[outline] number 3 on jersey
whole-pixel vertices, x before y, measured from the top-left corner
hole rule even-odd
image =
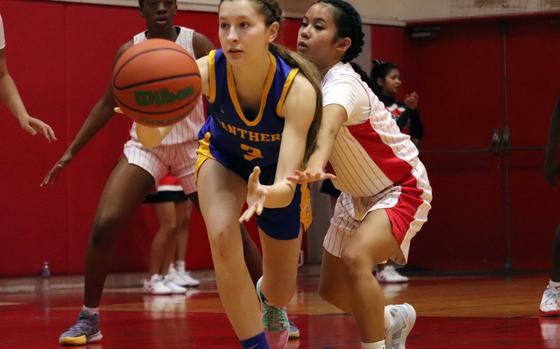
[[[245,144],[241,144],[240,146],[243,151],[245,152],[244,157],[246,160],[250,161],[254,160],[258,158],[264,158],[260,149],[249,146]]]

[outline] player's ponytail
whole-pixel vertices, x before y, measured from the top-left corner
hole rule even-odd
[[[321,123],[322,115],[322,105],[321,78],[319,73],[315,66],[300,55],[279,45],[271,44],[270,46],[270,50],[281,57],[291,66],[299,69],[302,74],[307,78],[314,88],[316,95],[316,101],[315,114],[307,134],[306,149],[304,159],[304,163],[306,162],[311,154],[315,150],[318,131]]]

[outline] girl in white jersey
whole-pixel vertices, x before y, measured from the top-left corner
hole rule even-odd
[[[311,156],[305,171],[298,172],[291,178],[302,183],[333,177],[334,184],[342,193],[337,202],[329,231],[325,238],[319,294],[327,301],[352,314],[356,320],[363,348],[404,348],[404,341],[415,320],[415,311],[409,304],[385,307],[385,300],[381,288],[371,272],[374,266],[389,259],[402,263],[406,262],[411,239],[426,220],[432,194],[425,168],[418,158],[418,151],[407,135],[402,134],[388,112],[348,62],[357,56],[362,49],[363,39],[360,16],[349,3],[339,0],[321,0],[311,6],[302,21],[298,36],[298,51],[315,64],[323,76],[323,120],[318,137],[317,149]],[[323,172],[329,161],[335,176]]]
[[[113,169],[102,192],[90,234],[86,260],[84,292],[84,306],[76,324],[60,335],[59,344],[80,345],[98,340],[102,337],[99,328],[99,306],[106,277],[111,265],[113,241],[143,201],[146,196],[168,172],[177,177],[186,194],[197,204],[196,189],[194,181],[194,167],[196,160],[197,132],[204,121],[202,102],[200,102],[190,115],[177,123],[160,145],[153,148],[146,148],[139,142],[136,134],[137,128],[133,126],[131,132],[131,139],[124,145],[124,155]],[[138,34],[130,41],[121,46],[117,53],[117,58],[133,45],[149,38],[160,38],[174,41],[185,48],[193,57],[201,57],[207,54],[213,47],[210,41],[204,36],[189,29],[172,25],[177,9],[176,1],[164,0],[139,0],[141,13],[146,21],[147,31]],[[110,85],[102,97],[92,109],[77,135],[59,160],[44,178],[42,185],[53,183],[62,169],[68,165],[74,157],[112,118],[116,105]]]

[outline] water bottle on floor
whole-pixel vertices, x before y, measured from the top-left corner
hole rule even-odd
[[[40,276],[43,278],[49,278],[51,275],[50,268],[49,270],[49,265],[47,261],[44,261],[40,272]]]

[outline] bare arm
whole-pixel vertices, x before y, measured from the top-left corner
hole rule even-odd
[[[347,112],[340,104],[329,104],[323,108],[323,115],[321,124],[317,138],[317,146],[310,158],[304,171],[297,171],[288,178],[292,181],[300,183],[307,183],[327,179],[334,179],[334,175],[325,173],[324,169],[329,159],[334,143],[336,137],[342,125],[347,119]]]
[[[557,178],[560,174],[560,167],[556,160],[557,158],[556,156],[558,149],[560,141],[560,96],[557,101],[551,116],[551,120],[549,130],[548,141],[546,146],[545,157],[545,177],[550,184],[554,186]]]
[[[297,75],[289,92],[282,112],[285,119],[284,129],[282,134],[282,138],[278,163],[276,171],[274,184],[270,186],[264,186],[268,193],[264,206],[270,208],[286,207],[292,201],[295,188],[293,183],[286,178],[298,169],[300,169],[303,161],[308,131],[315,114],[316,96],[315,91],[310,83],[302,74]]]
[[[282,111],[285,121],[274,184],[270,185],[261,185],[258,178],[261,169],[255,168],[249,179],[247,198],[248,208],[240,218],[241,222],[248,221],[254,213],[261,214],[263,207],[278,208],[288,206],[292,200],[295,190],[295,184],[287,178],[301,167],[305,151],[307,134],[315,113],[316,96],[315,91],[307,79],[301,75],[297,75],[289,92]]]
[[[347,112],[341,105],[335,104],[331,104],[323,107],[323,117],[321,127],[318,134],[317,144],[317,148],[310,158],[307,167],[309,169],[318,171],[322,171],[326,165],[331,154],[335,139],[344,121],[347,121]]]
[[[208,56],[205,56],[196,60],[201,75],[202,85],[202,94],[206,96],[209,96],[209,82],[208,61]]]
[[[195,32],[193,36],[193,47],[196,59],[206,56],[213,48],[214,50],[214,46],[210,40],[205,36],[197,32]]]
[[[29,115],[22,100],[14,81],[10,75],[7,67],[5,49],[0,49],[0,99],[17,119],[23,129],[33,135],[41,132],[49,142],[56,139],[54,132],[50,126],[42,121]]]
[[[41,186],[51,183],[54,183],[60,170],[67,165],[80,150],[104,127],[114,114],[114,109],[116,106],[112,93],[112,88],[110,84],[101,98],[93,107],[87,117],[87,118],[77,134],[65,151],[63,155],[52,168],[42,181]],[[132,42],[128,42],[118,50],[115,60],[128,48],[132,46]]]

